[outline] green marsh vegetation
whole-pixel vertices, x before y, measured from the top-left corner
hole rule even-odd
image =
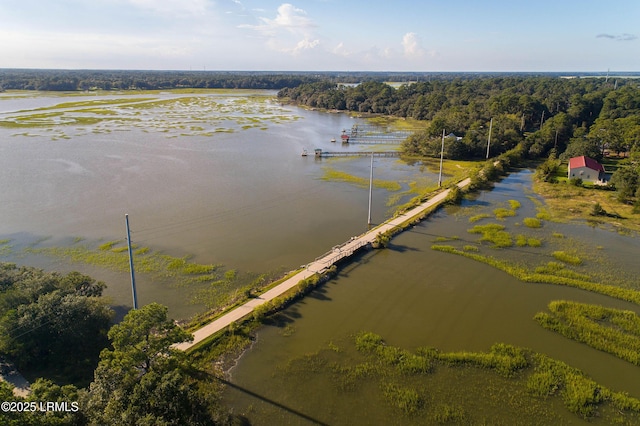
[[[167,137],[186,136],[211,136],[218,132],[226,132],[256,128],[265,129],[270,124],[281,124],[300,119],[288,110],[272,101],[270,96],[251,96],[231,91],[225,91],[226,96],[218,91],[198,91],[200,92],[169,93],[175,97],[166,98],[164,93],[158,92],[157,97],[149,97],[150,92],[146,92],[144,97],[135,95],[114,99],[100,99],[101,94],[90,94],[85,96],[99,97],[96,99],[62,102],[52,106],[15,112],[0,121],[0,127],[21,129],[32,128],[49,129],[66,128],[71,125],[83,127],[79,134],[89,132],[98,133],[135,128],[150,132],[168,133]],[[55,140],[64,136],[54,136]]]
[[[528,217],[523,219],[523,223],[526,227],[531,228],[539,228],[542,226],[542,222],[538,217],[534,218]]]
[[[431,248],[438,251],[463,256],[489,265],[510,274],[523,282],[562,285],[579,288],[589,291],[640,304],[640,291],[630,288],[626,288],[615,285],[596,282],[594,277],[590,275],[576,273],[562,269],[538,267],[533,269],[522,264],[499,259],[495,257],[485,255],[467,250],[461,250],[449,245],[432,245]]]
[[[184,287],[188,289],[193,303],[203,304],[209,309],[215,309],[230,303],[239,298],[245,298],[245,294],[255,291],[271,279],[275,273],[261,275],[238,272],[234,270],[226,270],[220,264],[200,264],[192,261],[189,256],[180,257],[172,256],[144,247],[132,246],[135,259],[135,270],[137,274],[145,274],[155,281],[167,282],[174,287]],[[25,254],[37,254],[64,259],[73,263],[85,264],[114,271],[125,272],[129,271],[129,256],[126,243],[121,240],[96,243],[81,241],[69,246],[39,247],[35,244],[24,249]]]
[[[541,312],[535,315],[534,319],[544,328],[559,333],[568,338],[585,344],[596,349],[607,352],[631,363],[640,366],[640,318],[635,312],[604,307],[603,306],[566,301],[553,301],[548,306],[549,312]]]
[[[504,231],[505,226],[498,224],[488,224],[486,225],[476,225],[472,228],[468,230],[469,233],[474,234],[481,234],[480,242],[490,242],[494,248],[505,248],[513,246],[513,239],[510,233]]]
[[[1,240],[0,241],[0,256],[9,256],[13,251],[13,245],[10,244],[12,240],[10,239],[3,239]]]
[[[324,171],[323,180],[332,181],[337,181],[349,183],[362,188],[368,188],[369,184],[369,179],[363,177],[357,176],[329,167],[323,167]],[[401,184],[396,181],[387,181],[379,179],[373,179],[373,185],[377,188],[381,188],[390,191],[399,191],[401,188]]]
[[[474,225],[466,231],[470,234],[481,236],[473,242],[469,237],[460,241],[448,240],[443,235],[435,241],[432,249],[462,256],[491,265],[523,281],[534,283],[538,282],[576,287],[636,303],[640,302],[640,290],[637,285],[637,279],[631,271],[619,270],[615,274],[611,274],[615,259],[609,259],[602,247],[596,248],[568,237],[549,226],[544,225],[546,213],[540,214],[542,204],[533,197],[527,197],[538,211],[537,217],[524,217],[520,226],[518,214],[523,204],[517,200],[510,200],[497,206],[463,208],[455,214],[469,217],[469,222]],[[493,217],[499,222],[476,223]],[[527,257],[519,254],[522,249],[527,249]],[[491,209],[494,214],[485,213],[485,209]],[[512,227],[519,228],[516,232],[512,232]]]
[[[361,332],[345,341],[335,342],[317,352],[293,359],[273,376],[275,381],[286,380],[291,384],[284,392],[294,392],[296,385],[318,380],[329,381],[329,385],[342,400],[350,401],[365,393],[386,407],[388,415],[397,420],[399,415],[403,424],[440,424],[449,422],[468,424],[505,424],[517,417],[522,424],[557,424],[570,422],[573,415],[587,420],[597,418],[605,423],[633,424],[640,416],[640,401],[625,394],[612,391],[599,385],[581,372],[561,362],[529,350],[501,343],[493,345],[487,352],[445,352],[429,347],[421,347],[411,351],[387,344],[381,336],[370,332]]]

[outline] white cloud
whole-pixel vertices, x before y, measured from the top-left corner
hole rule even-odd
[[[257,25],[241,25],[240,28],[250,29],[256,32],[266,39],[266,44],[270,49],[296,56],[305,51],[314,49],[321,44],[320,39],[315,36],[314,33],[316,26],[312,20],[308,17],[306,11],[287,3],[279,5],[275,18],[260,17],[261,24]]]
[[[415,58],[420,58],[424,56],[425,50],[421,47],[419,38],[415,32],[409,32],[404,35],[402,41],[403,52],[405,57],[414,59]]]
[[[304,51],[313,49],[320,45],[320,41],[318,39],[312,40],[306,39],[302,39],[304,40],[299,41],[296,46],[291,53],[295,55],[299,54]]]
[[[333,48],[331,52],[336,55],[344,57],[348,57],[352,55],[353,53],[345,48],[344,43],[340,42],[337,46]]]

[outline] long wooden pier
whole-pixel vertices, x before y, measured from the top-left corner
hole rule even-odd
[[[343,129],[343,135],[342,139],[344,143],[367,144],[388,144],[397,145],[402,143],[407,138],[417,130],[389,130],[388,128],[370,125],[365,125],[359,124],[354,126],[348,131]]]
[[[359,250],[370,245],[376,240],[377,236],[393,229],[408,221],[421,216],[426,210],[435,205],[442,204],[451,190],[447,189],[437,194],[422,204],[397,217],[387,220],[382,224],[359,236],[353,237],[348,241],[338,246],[333,247],[330,251],[320,256],[307,265],[297,273],[270,290],[221,316],[212,322],[195,331],[193,341],[174,345],[176,349],[187,350],[210,336],[222,330],[226,327],[252,313],[255,308],[279,296],[295,286],[301,281],[314,275],[325,271],[340,260],[350,257]],[[469,185],[471,179],[467,178],[456,185],[462,189]]]
[[[314,156],[319,157],[337,157],[360,156],[365,156],[369,157],[373,155],[375,157],[400,157],[401,152],[397,151],[372,151],[368,152],[364,151],[322,151]]]

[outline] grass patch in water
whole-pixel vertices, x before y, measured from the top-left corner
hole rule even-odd
[[[516,236],[516,246],[521,247],[529,246],[530,247],[541,247],[542,245],[542,240],[541,240],[537,238],[529,237],[525,235],[520,234]]]
[[[140,273],[151,274],[159,278],[165,278],[169,277],[177,279],[176,283],[182,285],[199,282],[215,281],[219,277],[214,274],[221,265],[206,265],[190,262],[187,257],[178,258],[150,251],[147,247],[135,250],[135,270]],[[124,272],[129,270],[129,260],[127,247],[113,247],[122,241],[110,241],[99,245],[96,249],[92,249],[87,246],[75,244],[71,247],[26,248],[24,252],[67,259],[73,262],[82,263]]]
[[[516,211],[511,209],[502,208],[498,208],[493,210],[493,212],[497,220],[498,219],[503,219],[507,217],[512,217],[516,216]]]
[[[417,390],[390,383],[384,383],[382,386],[382,390],[383,394],[389,403],[406,413],[411,414],[415,413],[420,409],[424,402],[423,399]]]
[[[565,301],[555,301],[548,305],[549,313],[541,312],[535,315],[534,319],[544,328],[559,333],[568,338],[583,343],[595,349],[607,352],[640,367],[640,317],[631,311],[621,310],[596,305]]]
[[[542,224],[541,220],[538,218],[532,218],[528,217],[523,219],[523,223],[526,227],[531,228],[541,228]]]
[[[511,236],[508,232],[504,231],[505,227],[499,224],[489,224],[485,225],[476,225],[467,232],[474,234],[483,234],[479,241],[484,242],[490,242],[494,248],[505,248],[513,246],[513,240]]]
[[[328,181],[337,181],[349,183],[365,188],[369,186],[369,179],[357,176],[341,171],[329,168],[324,168],[324,174],[322,179]],[[375,187],[385,189],[389,191],[398,191],[402,188],[400,183],[393,181],[387,181],[379,179],[374,179],[373,184]]]
[[[459,237],[456,236],[450,237],[439,236],[434,239],[434,242],[443,242],[454,241],[459,240]]]
[[[340,351],[324,348],[315,353],[303,355],[292,360],[273,379],[289,385],[282,387],[283,393],[292,397],[310,382],[318,382],[328,377],[332,387],[323,391],[336,392],[343,399],[363,402],[353,407],[354,415],[372,404],[383,404],[389,408],[387,422],[391,419],[403,424],[435,424],[445,422],[469,424],[486,424],[490,418],[492,424],[512,424],[516,415],[520,424],[560,424],[570,421],[562,411],[566,410],[584,419],[590,420],[596,417],[605,424],[611,424],[623,417],[626,424],[634,424],[640,417],[640,401],[622,392],[614,392],[600,385],[578,370],[564,363],[526,349],[502,343],[495,344],[486,352],[443,352],[435,348],[421,347],[414,352],[387,344],[380,335],[369,332],[362,332],[353,337],[351,344],[341,345]],[[405,359],[420,360],[429,367],[404,372],[400,367]]]
[[[579,279],[575,276],[562,276],[568,274],[542,273],[530,270],[523,266],[476,253],[468,252],[459,250],[452,246],[444,245],[432,245],[431,249],[447,253],[459,255],[487,264],[508,273],[521,281],[533,283],[545,283],[580,288],[589,291],[640,304],[640,291],[632,289],[619,287],[614,285],[603,284],[583,279]]]
[[[483,219],[492,217],[491,216],[491,215],[485,213],[481,214],[478,214],[470,217],[469,219],[469,223],[475,223]]]
[[[10,245],[11,239],[2,239],[4,240],[0,240],[0,256],[7,256],[13,253],[13,247],[14,246]]]
[[[567,264],[574,265],[580,265],[584,262],[579,257],[568,253],[564,251],[554,251],[552,254],[553,257],[558,260]]]

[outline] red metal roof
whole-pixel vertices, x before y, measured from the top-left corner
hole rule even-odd
[[[605,172],[604,167],[600,163],[595,160],[585,156],[581,156],[579,157],[574,157],[569,160],[569,169],[573,169],[583,167],[587,167],[590,169],[595,170],[601,172]]]

